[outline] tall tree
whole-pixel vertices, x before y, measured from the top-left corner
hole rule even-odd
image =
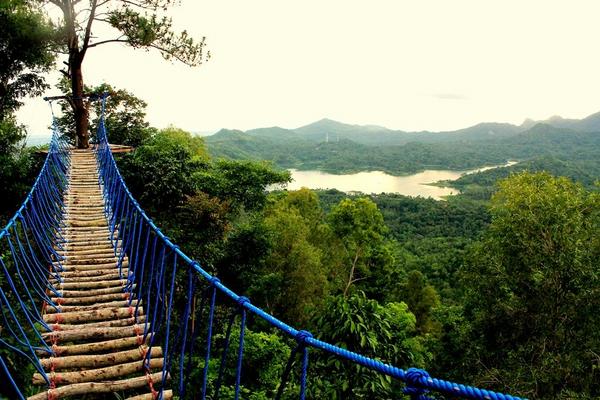
[[[71,91],[70,104],[73,110],[78,147],[85,148],[89,147],[88,104],[84,98],[84,82],[82,66],[88,50],[98,46],[113,43],[122,43],[134,48],[155,49],[167,60],[175,60],[191,66],[200,65],[209,55],[204,53],[205,40],[195,41],[185,30],[180,33],[173,32],[171,18],[160,14],[176,3],[176,0],[43,0],[59,8],[62,13],[61,26],[63,51],[68,55],[67,70],[60,71],[70,80]],[[112,29],[114,36],[101,38],[93,34],[97,24],[106,25]]]
[[[347,276],[343,293],[346,297],[351,286],[358,282],[368,279],[391,264],[393,260],[390,249],[386,245],[385,235],[389,231],[383,220],[383,216],[373,201],[367,198],[359,198],[357,199],[345,199],[333,208],[329,216],[329,223],[334,234],[340,242],[345,253],[348,266]]]

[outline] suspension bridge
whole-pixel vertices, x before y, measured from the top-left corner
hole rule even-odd
[[[251,303],[249,299],[235,293],[191,259],[154,224],[130,193],[119,172],[110,148],[102,114],[97,134],[97,144],[92,151],[71,149],[54,124],[50,147],[42,168],[27,198],[0,234],[0,303],[2,314],[0,322],[0,384],[11,399],[52,400],[117,394],[129,400],[243,398],[242,383],[246,325],[249,318],[261,321],[295,344],[276,388],[272,388],[273,398],[310,398],[310,355],[318,352],[350,365],[357,364],[376,373],[390,377],[403,386],[399,395],[415,400],[450,398],[505,400],[519,400],[517,397],[431,377],[426,371],[414,368],[405,370],[319,340],[318,335],[289,326]],[[27,384],[16,379],[15,368],[33,373]]]

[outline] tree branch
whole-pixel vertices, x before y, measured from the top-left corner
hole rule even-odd
[[[62,10],[64,11],[64,4],[59,0],[49,0],[50,2],[51,3],[58,7]]]
[[[359,280],[360,280],[360,278],[354,279],[354,274],[356,267],[357,262],[361,251],[361,247],[358,247],[353,261],[347,284],[344,290],[343,295],[345,297],[347,297],[347,293],[351,285],[355,282]]]
[[[128,43],[128,40],[124,39],[116,38],[118,39],[114,39],[106,40],[90,44],[87,47],[89,48],[96,47],[96,46],[108,43]]]
[[[155,6],[147,6],[137,2],[129,0],[121,0],[122,3],[126,4],[139,8],[147,10],[155,11],[158,8]]]
[[[98,0],[92,0],[92,5],[85,32],[85,35],[81,51],[81,59],[84,56],[89,44],[91,34],[91,30],[95,15],[96,9],[98,4]]]

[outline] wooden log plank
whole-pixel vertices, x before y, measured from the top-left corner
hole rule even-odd
[[[56,304],[63,306],[82,305],[86,304],[105,303],[112,302],[110,301],[128,300],[130,296],[128,292],[122,293],[116,293],[97,296],[91,296],[77,297],[67,298],[59,297],[61,298],[53,297],[50,299]]]
[[[80,214],[75,212],[71,212],[67,215],[63,216],[63,220],[67,221],[66,227],[70,226],[72,221],[95,221],[100,219],[104,221],[103,223],[107,223],[103,213],[96,213],[98,212],[87,214]]]
[[[63,263],[63,265],[87,265],[104,264],[115,263],[119,260],[114,256],[106,258],[102,258],[97,256],[87,257],[85,258],[81,256],[71,256],[67,255],[66,259]]]
[[[113,270],[117,269],[117,263],[115,262],[113,263],[102,264],[82,265],[76,265],[62,264],[63,270],[66,272],[73,271],[77,272],[95,270]],[[129,261],[124,259],[121,265],[123,268],[129,266]],[[58,268],[61,264],[55,263],[54,266]]]
[[[47,314],[60,313],[71,313],[75,312],[84,311],[99,310],[105,308],[129,308],[129,300],[122,300],[120,301],[116,301],[101,303],[97,303],[89,305],[74,305],[70,306],[60,305],[57,310],[53,307],[48,307],[46,311]],[[136,307],[137,301],[133,301],[131,305],[132,307]],[[140,300],[139,305],[141,308],[142,304],[142,300]]]
[[[118,274],[118,268],[115,266],[113,270],[98,269],[94,270],[76,271],[64,271],[60,272],[60,276],[64,279],[89,278],[90,277],[100,277],[107,276],[107,274],[116,273]],[[122,274],[125,276],[130,272],[126,266],[121,269]]]
[[[83,355],[60,357],[52,357],[41,360],[42,367],[46,370],[53,368],[57,370],[80,368],[96,368],[132,362],[140,360],[147,352],[151,358],[159,358],[163,356],[162,347],[157,347],[149,348],[148,346],[142,345],[135,349],[105,354]]]
[[[113,249],[112,243],[109,241],[108,237],[103,240],[91,238],[84,237],[80,239],[75,239],[69,240],[67,237],[63,243],[69,249],[75,249],[86,248],[91,249],[102,248],[106,248]]]
[[[72,227],[91,227],[106,226],[107,222],[105,218],[102,218],[98,219],[81,221],[83,220],[74,220],[72,219],[67,222],[67,226]]]
[[[119,327],[97,327],[73,330],[68,330],[64,331],[60,330],[56,331],[42,333],[41,335],[43,339],[49,342],[55,339],[61,342],[65,342],[86,341],[93,340],[97,341],[127,337],[135,337],[144,333],[149,324],[145,323],[146,324],[136,324],[131,326]]]
[[[149,377],[158,387],[162,381],[162,371],[148,376],[143,376],[117,381],[82,383],[63,386],[28,397],[28,400],[48,400],[50,391],[51,398],[60,399],[71,396],[79,396],[87,394],[107,393],[116,392],[124,390],[134,389],[147,386]],[[166,379],[170,379],[168,373]]]
[[[120,286],[116,287],[110,287],[98,289],[82,290],[68,290],[58,291],[58,295],[65,297],[84,297],[100,295],[116,293],[120,293],[124,291],[124,286]],[[136,283],[131,286],[135,289]]]
[[[122,319],[104,321],[81,324],[69,324],[51,325],[51,327],[61,331],[72,330],[84,329],[94,327],[109,327],[126,326],[133,325],[137,323],[142,323],[146,322],[146,315],[138,315],[138,318],[133,317]]]
[[[125,280],[118,279],[116,280],[108,280],[88,282],[79,282],[67,281],[57,284],[57,288],[70,290],[71,289],[89,289],[106,288],[118,286],[121,287],[125,286],[128,282]]]
[[[110,231],[106,228],[100,231],[80,231],[82,232],[74,231],[63,231],[63,238],[68,242],[98,241],[104,244],[109,243]]]
[[[71,372],[50,372],[48,375],[52,380],[60,384],[75,384],[77,383],[105,381],[109,379],[124,377],[134,373],[144,371],[146,363],[142,360],[138,360],[133,362],[94,369]],[[162,368],[164,363],[164,358],[158,358],[154,359],[150,359],[147,364],[150,370],[156,370]],[[46,383],[42,375],[38,373],[34,373],[32,380],[33,385],[41,385]]]
[[[104,309],[86,311],[72,312],[49,314],[43,315],[43,318],[46,323],[77,323],[98,321],[116,319],[127,318],[131,317],[129,308],[106,308]]]
[[[131,397],[126,398],[125,400],[155,400],[154,395],[151,393],[145,393],[147,394],[143,394]],[[171,390],[163,390],[161,399],[166,400],[172,400],[173,398],[173,391]]]
[[[110,232],[107,225],[106,220],[103,226],[91,227],[80,229],[80,228],[68,226],[63,232],[64,237],[69,238],[75,239],[80,238],[95,238],[101,235],[106,235],[110,236]]]
[[[62,255],[74,255],[78,256],[89,255],[114,255],[114,249],[110,243],[106,243],[105,245],[99,248],[95,248],[91,246],[89,248],[75,249],[69,249],[66,251],[60,251],[59,254]]]
[[[94,281],[122,279],[127,280],[127,275],[122,273],[121,276],[118,272],[109,272],[102,274],[94,276],[88,276],[76,277],[78,276],[67,277],[63,276],[63,280],[66,284],[66,282],[94,282]],[[54,285],[58,285],[59,281],[52,276],[49,281]]]
[[[86,354],[94,354],[123,349],[127,349],[136,348],[140,345],[149,343],[153,335],[149,334],[144,341],[143,338],[131,337],[116,339],[106,341],[71,345],[61,346],[53,346],[52,348],[55,356],[64,356]],[[36,353],[40,355],[48,355],[46,351],[42,350],[36,350]]]

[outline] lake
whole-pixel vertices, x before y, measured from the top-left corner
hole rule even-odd
[[[443,180],[456,180],[462,175],[499,167],[512,165],[516,162],[510,162],[505,165],[486,167],[473,170],[463,171],[439,170],[428,170],[411,175],[403,176],[395,176],[379,171],[362,172],[353,174],[336,175],[314,170],[305,171],[290,169],[293,181],[287,186],[287,190],[295,190],[305,187],[312,189],[336,189],[344,192],[383,193],[396,193],[409,196],[431,197],[438,200],[448,195],[458,194],[458,190],[452,188],[427,185]]]

